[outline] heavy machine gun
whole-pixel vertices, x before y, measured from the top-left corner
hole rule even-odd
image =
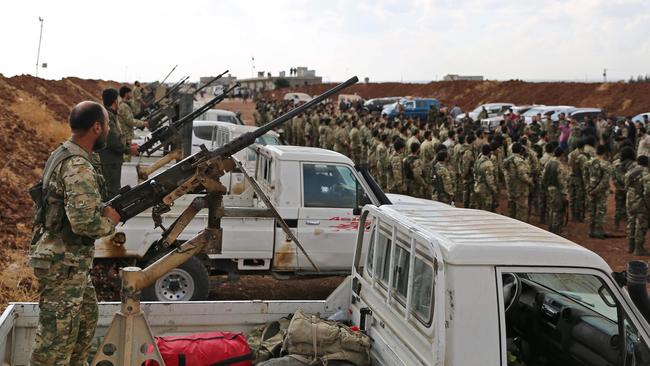
[[[178,82],[168,89],[164,96],[161,97],[135,116],[133,118],[140,119],[153,119],[153,117],[159,114],[164,107],[162,103],[163,101],[176,93],[183,85],[189,78],[189,76],[186,76]]]
[[[121,300],[121,309],[115,316],[93,361],[92,366],[105,364],[132,366],[140,365],[149,360],[164,364],[152,333],[141,309],[139,300],[141,290],[155,282],[158,278],[200,252],[221,253],[221,219],[224,215],[223,198],[226,189],[218,179],[226,173],[233,170],[239,164],[232,155],[254,143],[257,138],[358,81],[356,76],[255,130],[244,134],[221,147],[211,151],[202,146],[201,151],[186,158],[154,177],[150,178],[133,188],[124,187],[119,194],[108,202],[121,216],[123,222],[151,208],[155,221],[160,219],[160,213],[169,209],[175,200],[188,193],[200,193],[175,221],[163,233],[160,243],[171,251],[146,268],[128,267],[119,270],[122,279]],[[179,245],[176,240],[194,217],[204,208],[208,208],[208,226],[193,238]],[[287,225],[274,209],[262,190],[254,183],[255,190],[272,212],[290,240],[311,260]],[[312,262],[317,271],[317,266]]]

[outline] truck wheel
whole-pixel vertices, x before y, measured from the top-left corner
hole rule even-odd
[[[147,301],[198,301],[207,300],[209,283],[207,270],[198,257],[192,257],[180,266],[170,271],[160,278],[152,285],[146,288],[142,292],[142,300]],[[156,256],[146,263],[150,265],[166,254],[166,252]]]

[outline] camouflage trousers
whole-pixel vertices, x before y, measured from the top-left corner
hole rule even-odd
[[[472,180],[465,180],[465,178],[462,182],[462,193],[463,207],[468,208],[474,208],[475,206],[473,201],[474,181]]]
[[[614,222],[617,228],[620,224],[621,220],[627,216],[626,207],[626,191],[622,191],[616,190],[615,193],[615,209]]]
[[[77,366],[86,365],[98,318],[98,311],[96,294],[87,269],[81,270],[75,267],[66,266],[58,262],[53,262],[50,269],[35,269],[35,274],[39,282],[39,305],[40,311],[36,337],[30,363],[33,366],[62,366],[66,365]]]
[[[587,203],[589,215],[590,233],[599,233],[604,232],[605,216],[606,215],[607,195],[606,193],[602,193],[594,196],[589,196],[589,199]]]
[[[644,247],[646,233],[648,228],[648,221],[649,215],[645,212],[637,213],[627,212],[627,226],[626,230],[627,236],[629,242],[634,244],[633,250]]]
[[[586,194],[584,186],[582,177],[578,177],[574,175],[572,175],[569,181],[570,209],[571,207],[572,219],[575,221],[584,221],[585,215],[585,208]]]
[[[549,226],[549,231],[560,235],[561,229],[564,225],[564,220],[565,214],[562,199],[562,195],[558,188],[553,186],[549,186],[547,191],[545,195],[546,200],[545,204],[545,208],[547,216],[547,222]]]
[[[431,196],[432,200],[444,203],[450,205],[452,204],[452,200],[450,196],[444,192],[440,193],[434,191]]]
[[[540,189],[539,194],[539,212],[540,222],[543,224],[547,223],[547,216],[549,216],[549,214],[547,206],[547,193],[545,193],[543,189]]]
[[[522,189],[515,192],[508,192],[508,216],[524,222],[528,222],[528,211],[529,189]]]
[[[493,196],[489,189],[485,184],[477,183],[474,187],[472,199],[471,203],[473,208],[488,211],[494,211],[495,207],[495,204]]]

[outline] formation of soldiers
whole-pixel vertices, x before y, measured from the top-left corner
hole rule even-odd
[[[589,220],[589,237],[602,239],[614,236],[604,230],[608,196],[613,188],[616,205],[614,227],[617,232],[624,218],[627,222],[628,252],[647,256],[644,245],[650,211],[650,177],[647,157],[650,152],[650,138],[645,131],[647,121],[635,124],[629,119],[600,118],[596,120],[577,121],[560,114],[558,121],[537,114],[529,124],[523,117],[507,113],[497,129],[486,131],[480,122],[480,117],[475,121],[466,116],[459,121],[444,106],[439,110],[431,109],[426,120],[398,117],[391,120],[358,107],[341,109],[332,103],[325,103],[298,117],[285,125],[282,135],[289,145],[318,147],[333,150],[350,157],[358,167],[366,165],[384,191],[434,200],[453,205],[496,212],[503,189],[507,199],[507,215],[527,223],[533,214],[554,233],[560,234],[569,221],[580,222]],[[255,116],[256,125],[262,125],[292,108],[292,101],[257,100]]]

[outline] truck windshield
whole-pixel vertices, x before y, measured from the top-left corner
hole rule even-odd
[[[357,207],[357,193],[359,185],[355,176],[351,168],[347,166],[324,164],[303,164],[303,171],[304,197],[304,207],[311,207],[353,208]]]

